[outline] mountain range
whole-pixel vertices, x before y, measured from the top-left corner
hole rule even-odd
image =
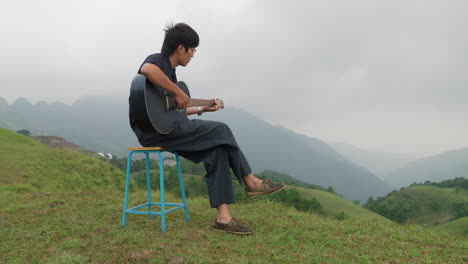
[[[271,169],[286,173],[302,181],[327,187],[332,186],[336,192],[351,200],[364,200],[371,196],[383,195],[391,190],[390,186],[366,169],[353,163],[339,154],[321,140],[301,135],[283,127],[274,126],[241,109],[229,108],[216,113],[207,113],[201,117],[227,123],[233,131],[239,144],[250,163],[254,172]],[[126,156],[126,148],[139,145],[128,124],[128,102],[120,98],[102,97],[84,97],[70,106],[59,102],[52,103],[40,102],[32,105],[26,98],[19,98],[9,105],[5,101],[0,99],[0,120],[3,127],[13,130],[27,129],[34,135],[51,135],[60,136],[82,147],[98,152],[112,153],[121,156]]]
[[[225,122],[231,127],[239,144],[255,172],[266,170],[274,170],[285,173],[305,182],[326,187],[331,186],[339,193],[351,200],[365,200],[370,196],[381,196],[391,191],[394,187],[375,175],[381,173],[405,164],[412,158],[393,155],[394,159],[389,159],[388,155],[374,161],[364,158],[356,159],[357,155],[349,155],[335,144],[329,145],[319,139],[303,135],[281,126],[274,126],[242,109],[228,108],[216,113],[206,113],[201,118]],[[128,104],[126,99],[94,96],[82,98],[71,105],[56,102],[52,103],[40,102],[32,105],[26,98],[20,98],[9,104],[0,97],[0,127],[16,130],[27,129],[34,135],[47,135],[60,136],[87,149],[99,152],[111,153],[121,157],[126,155],[127,147],[139,145],[129,126],[128,119]],[[399,176],[407,170],[403,169],[388,173],[382,177],[398,187],[407,182],[411,183],[413,175],[418,179],[437,180],[431,176],[425,177],[426,170],[416,176],[411,173]],[[460,173],[453,174],[445,166],[438,169],[446,172],[446,179],[458,177]],[[468,157],[464,151],[459,158]],[[372,164],[381,162],[379,166],[373,168]],[[445,162],[448,166],[453,163]],[[414,164],[421,164],[417,160]]]

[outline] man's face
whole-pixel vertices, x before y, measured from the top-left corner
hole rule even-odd
[[[182,46],[180,50],[180,65],[184,66],[184,67],[189,63],[196,52],[196,48],[188,48],[187,50],[181,45]]]

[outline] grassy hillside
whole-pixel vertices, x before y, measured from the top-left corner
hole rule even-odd
[[[371,211],[351,202],[340,196],[336,194],[324,191],[297,187],[287,187],[290,188],[294,188],[302,194],[304,198],[310,199],[315,198],[322,205],[324,214],[332,217],[336,217],[343,213],[353,219],[364,219],[368,220],[370,219],[389,222],[389,220]]]
[[[120,179],[123,173],[96,159],[75,152],[53,149],[7,130],[0,130],[0,238],[0,263],[211,263],[464,263],[468,261],[468,241],[460,237],[421,228],[415,225],[401,226],[388,221],[381,221],[371,217],[352,217],[341,220],[303,212],[265,199],[257,199],[248,203],[236,204],[231,207],[233,215],[246,221],[255,231],[255,235],[245,237],[227,234],[209,228],[216,214],[204,197],[188,198],[190,221],[186,224],[181,210],[167,216],[167,233],[161,233],[159,218],[149,219],[142,215],[129,215],[126,229],[120,227],[123,192]],[[146,191],[136,188],[130,194],[130,206],[146,202]],[[174,202],[179,199],[167,192],[165,200]],[[153,197],[159,197],[158,193],[154,190]],[[324,192],[324,197],[331,194]]]
[[[400,222],[416,223],[426,225],[433,225],[443,223],[456,218],[454,207],[457,204],[468,202],[468,193],[465,189],[447,188],[440,188],[435,186],[415,185],[401,190],[392,192],[384,200],[373,202],[368,202],[365,206],[388,217]]]
[[[468,217],[464,217],[456,220],[445,223],[434,228],[437,230],[447,232],[451,234],[462,234],[466,237],[468,237]]]
[[[72,151],[51,148],[27,137],[5,129],[0,129],[0,183],[4,186],[1,188],[8,188],[4,185],[18,184],[22,184],[24,188],[30,188],[34,190],[45,190],[49,191],[64,190],[82,190],[90,188],[115,188],[123,185],[124,175],[122,171],[107,163],[95,158]]]

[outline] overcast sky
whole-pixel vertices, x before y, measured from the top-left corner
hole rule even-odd
[[[195,56],[186,68],[177,68],[178,78],[189,84],[193,98],[222,98],[227,106],[240,107],[273,124],[280,124],[297,132],[328,141],[347,142],[360,147],[423,156],[468,146],[468,20],[466,16],[468,1],[414,1],[408,0],[328,1],[154,1],[95,0],[91,1],[15,0],[2,0],[0,12],[0,95],[10,103],[19,97],[25,97],[34,103],[40,101],[60,101],[70,104],[85,95],[110,95],[127,100],[130,82],[144,58],[151,53],[159,52],[164,35],[162,30],[168,22],[186,22],[200,34],[200,45]]]

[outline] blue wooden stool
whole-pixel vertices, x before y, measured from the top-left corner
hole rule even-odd
[[[165,215],[173,211],[184,208],[186,221],[189,221],[188,209],[186,199],[178,152],[157,147],[147,147],[145,148],[128,148],[129,152],[128,154],[127,165],[125,189],[122,222],[122,227],[126,227],[126,215],[130,213],[133,214],[147,214],[149,219],[154,215],[160,215],[161,217],[162,232],[165,232]],[[147,203],[128,209],[128,194],[130,181],[131,165],[131,160],[133,153],[144,153],[146,156],[146,168],[147,190]],[[164,174],[163,159],[162,152],[169,152],[175,154],[182,199],[183,203],[166,203],[164,197]],[[150,168],[150,164],[149,153],[158,153],[159,157],[160,183],[160,202],[156,203],[152,202],[151,195]],[[160,212],[152,212],[152,206],[155,205],[160,206]],[[148,211],[137,210],[144,207],[148,207]],[[175,206],[167,211],[166,206]]]

